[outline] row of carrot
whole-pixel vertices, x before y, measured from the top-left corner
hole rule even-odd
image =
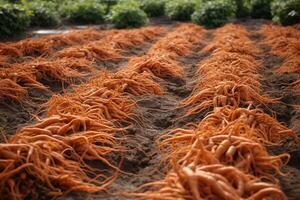
[[[142,193],[136,193],[135,195],[144,199],[194,199],[198,200],[205,199],[256,199],[288,199],[281,190],[276,176],[284,175],[280,170],[289,160],[289,154],[282,154],[275,156],[270,155],[265,146],[282,144],[287,138],[298,140],[294,132],[281,124],[274,118],[263,112],[258,106],[274,103],[278,103],[278,100],[269,98],[261,90],[259,71],[263,66],[255,58],[260,52],[249,38],[249,34],[243,27],[230,24],[216,30],[215,37],[210,45],[206,46],[202,51],[211,54],[209,58],[200,63],[197,71],[198,81],[191,96],[182,101],[179,107],[187,107],[186,116],[198,114],[204,111],[211,111],[207,116],[192,128],[178,128],[162,136],[158,142],[165,162],[169,169],[164,179],[144,185],[151,188]]]
[[[21,129],[4,143],[0,144],[0,195],[5,199],[11,199],[38,198],[40,192],[49,196],[58,196],[73,191],[80,191],[91,192],[104,191],[115,179],[121,171],[122,155],[125,151],[122,145],[126,128],[118,122],[127,121],[130,125],[140,117],[135,113],[136,103],[130,95],[136,96],[146,94],[163,94],[162,88],[153,80],[172,75],[173,67],[165,57],[178,56],[177,48],[181,45],[191,45],[193,42],[180,42],[185,38],[192,38],[200,34],[199,29],[196,25],[181,25],[158,41],[154,46],[159,46],[141,59],[139,57],[131,59],[127,66],[115,74],[103,72],[88,82],[74,88],[73,92],[53,96],[47,104],[46,116],[36,122]],[[162,44],[173,39],[172,49]],[[101,168],[92,167],[89,161],[98,162]],[[163,60],[157,62],[158,57]]]
[[[260,32],[265,38],[264,44],[271,48],[271,53],[283,59],[283,63],[280,67],[276,69],[276,73],[277,72],[281,74],[286,73],[300,73],[300,31],[295,26],[285,27],[278,26],[274,25],[266,25],[261,28]],[[293,90],[300,91],[300,80],[298,80],[291,84]]]
[[[147,41],[152,41],[160,35],[166,32],[166,29],[155,27],[147,27],[147,28],[128,30],[110,31],[98,32],[91,30],[78,31],[64,35],[58,36],[50,36],[39,39],[29,39],[16,43],[8,44],[1,49],[2,54],[9,56],[15,56],[15,54],[8,51],[9,48],[14,48],[23,52],[22,47],[27,45],[27,41],[44,45],[46,44],[42,42],[54,43],[48,48],[52,49],[65,46],[60,42],[50,42],[58,38],[64,39],[67,38],[75,42],[68,45],[74,44],[73,46],[54,52],[40,50],[47,54],[47,57],[40,57],[21,62],[9,63],[0,67],[0,101],[5,100],[11,100],[20,102],[28,95],[28,89],[34,88],[44,90],[49,89],[43,82],[73,83],[76,79],[91,75],[96,71],[95,61],[100,60],[114,60],[122,58],[120,51],[136,45],[141,45]],[[85,43],[85,45],[79,45],[84,41],[90,40],[97,40]],[[20,53],[19,57],[22,58],[26,55]],[[31,47],[36,50],[40,48]],[[19,50],[17,45],[20,45]],[[109,34],[106,36],[103,34]]]
[[[112,35],[116,34],[120,32],[119,30],[107,30],[98,31],[94,29],[84,29],[86,30],[71,31],[64,34],[52,35],[42,37],[38,38],[30,38],[21,40],[17,42],[12,42],[2,43],[0,46],[0,52],[1,60],[4,60],[12,62],[20,62],[29,57],[34,57],[47,56],[52,54],[57,51],[70,46],[78,45],[83,44],[90,41],[100,40],[108,35]]]
[[[158,36],[166,32],[166,29],[161,27],[155,26],[151,26],[153,27],[148,27],[144,28],[129,30],[123,30],[118,34],[113,34],[107,35],[104,39],[96,41],[88,42],[83,45],[79,45],[66,48],[61,51],[57,52],[56,56],[59,58],[81,58],[83,57],[89,60],[102,61],[122,59],[121,51],[133,46],[142,44],[146,41],[152,41]]]

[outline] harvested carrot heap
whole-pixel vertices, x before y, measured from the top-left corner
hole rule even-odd
[[[151,55],[147,55],[140,57],[133,58],[129,61],[128,65],[125,70],[128,71],[132,71],[140,73],[147,72],[161,78],[172,77],[181,77],[183,74],[183,70],[176,61],[174,61],[165,56],[153,55],[149,54]]]
[[[246,174],[234,167],[222,165],[223,164],[211,164],[213,165],[195,166],[175,167],[174,171],[169,172],[164,180],[147,184],[147,186],[152,186],[152,191],[139,194],[132,194],[143,199],[160,200],[183,199],[193,199],[197,200],[206,199],[222,199],[226,200],[247,199],[264,199],[266,198],[282,200],[287,200],[287,198],[277,185],[263,182],[259,179],[251,175]]]
[[[6,143],[0,144],[0,161],[1,187],[0,191],[1,197],[8,199],[14,199],[35,198],[39,191],[42,183],[44,187],[46,196],[56,196],[61,195],[65,192],[76,191],[96,192],[104,189],[113,181],[119,172],[118,166],[108,162],[108,156],[112,153],[120,151],[117,139],[114,135],[114,128],[111,127],[111,132],[101,131],[102,125],[92,119],[69,115],[55,116],[48,118],[34,125],[26,127],[22,129]],[[102,171],[88,165],[86,161],[97,161],[104,164],[107,168]],[[107,169],[112,169],[114,173],[106,173]],[[89,178],[92,173],[93,177]]]

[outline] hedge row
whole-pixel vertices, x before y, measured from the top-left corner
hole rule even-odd
[[[101,23],[105,21],[113,23],[117,28],[136,27],[143,26],[149,22],[148,17],[160,16],[164,15],[173,20],[186,21],[191,20],[196,23],[203,25],[209,28],[220,26],[228,21],[232,17],[242,18],[247,17],[272,19],[276,22],[284,25],[288,25],[300,22],[300,0],[203,0],[0,0],[0,37],[6,37],[21,33],[29,26],[55,26],[61,23],[73,23],[90,24]]]
[[[62,23],[91,24],[103,23],[104,21],[108,21],[114,23],[116,27],[121,28],[142,26],[148,23],[148,18],[146,13],[140,8],[140,4],[136,1],[131,1],[131,3],[127,1],[118,2],[118,0],[42,0],[0,0],[0,37],[4,38],[19,35],[30,26],[46,27],[56,26]]]

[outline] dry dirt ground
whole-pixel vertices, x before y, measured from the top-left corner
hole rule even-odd
[[[124,154],[124,159],[122,169],[126,173],[121,173],[117,179],[110,187],[108,193],[88,194],[70,194],[59,199],[91,199],[122,200],[132,199],[119,193],[126,191],[133,191],[143,184],[152,181],[161,179],[165,173],[160,154],[155,141],[162,135],[172,129],[186,126],[191,123],[200,121],[208,111],[203,112],[197,115],[186,118],[180,118],[185,110],[177,109],[177,104],[191,93],[196,78],[195,74],[197,63],[209,57],[199,51],[208,44],[213,38],[214,30],[209,30],[198,44],[194,46],[190,54],[178,60],[185,71],[185,76],[181,79],[168,78],[157,80],[164,90],[166,94],[162,96],[144,96],[136,98],[138,105],[137,113],[140,118],[127,132],[124,144],[128,149]],[[265,92],[273,97],[281,97],[282,103],[269,107],[276,113],[278,121],[284,123],[287,127],[291,128],[300,136],[300,114],[292,108],[292,104],[296,104],[300,105],[300,94],[296,93],[288,88],[288,84],[300,78],[300,74],[289,74],[279,75],[274,72],[281,64],[283,60],[271,54],[268,46],[262,45],[263,36],[258,31],[263,24],[271,22],[259,20],[247,20],[249,21],[236,22],[246,27],[251,34],[251,38],[263,52],[257,59],[263,62],[264,67],[261,72],[263,78],[261,81]],[[42,115],[42,109],[38,106],[46,102],[49,97],[54,93],[61,93],[69,88],[67,85],[63,86],[49,83],[53,91],[49,93],[42,93],[38,91],[31,91],[33,97],[37,97],[30,104],[20,105],[5,102],[0,105],[0,125],[4,130],[6,134],[13,134],[17,129],[34,120],[31,114],[34,113]],[[279,179],[283,190],[290,199],[300,199],[300,144],[295,144],[291,141],[280,147],[270,149],[270,152],[287,152],[291,154],[291,159],[288,165],[284,169],[287,175]],[[148,43],[141,46],[134,47],[126,52],[127,57],[138,56],[145,54],[152,44]],[[103,67],[111,71],[115,71],[126,65],[128,58],[117,63],[111,63],[107,62],[99,64],[99,68]],[[163,26],[168,26],[171,30],[174,24],[164,22]]]

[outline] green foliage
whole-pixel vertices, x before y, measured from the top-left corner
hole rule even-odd
[[[56,4],[50,1],[33,1],[28,4],[28,10],[29,8],[31,14],[30,21],[30,25],[33,26],[42,26],[40,27],[49,26],[54,26],[58,24],[59,24],[60,20],[58,12],[56,10]]]
[[[251,0],[251,17],[254,18],[258,18],[271,19],[271,4],[272,0]]]
[[[236,17],[239,18],[244,18],[250,16],[250,12],[251,8],[250,4],[250,0],[234,0],[234,1],[236,8]]]
[[[272,3],[272,11],[273,21],[280,23],[283,25],[290,25],[295,24],[300,22],[300,0],[287,0],[285,1],[277,0]]]
[[[14,4],[18,3],[21,3],[21,0],[0,0],[1,5],[2,4],[9,3],[16,3]]]
[[[203,25],[208,28],[212,28],[220,26],[227,22],[232,16],[234,16],[235,9],[236,9],[234,5],[229,3],[230,2],[219,0],[215,0],[217,1],[208,1],[204,3],[202,3],[200,7],[193,13],[192,17],[192,21],[195,23]]]
[[[69,1],[65,3],[62,7],[61,11],[64,18],[69,21],[76,23],[81,23],[79,24],[85,23],[92,24],[101,22],[104,20],[105,10],[105,6],[100,3],[96,0],[77,0],[73,1]]]
[[[110,10],[111,6],[112,6],[118,3],[120,0],[100,0],[100,1],[104,6],[105,4],[106,9],[105,14],[108,14]]]
[[[29,23],[29,15],[25,8],[21,7],[20,5],[8,4],[3,4],[1,5],[0,6],[0,37],[9,37],[17,35],[22,33],[28,27]]]
[[[146,13],[141,9],[139,8],[139,4],[135,1],[129,1],[125,2],[121,2],[114,6],[111,10],[109,15],[109,19],[111,20],[115,27],[119,28],[136,27],[140,27],[149,23],[149,20]]]
[[[191,19],[191,14],[194,12],[196,4],[194,0],[167,0],[165,7],[165,13],[169,18],[173,20],[186,21]]]
[[[160,16],[164,15],[165,5],[165,0],[141,0],[141,8],[146,12],[148,16],[154,17],[156,16]]]

